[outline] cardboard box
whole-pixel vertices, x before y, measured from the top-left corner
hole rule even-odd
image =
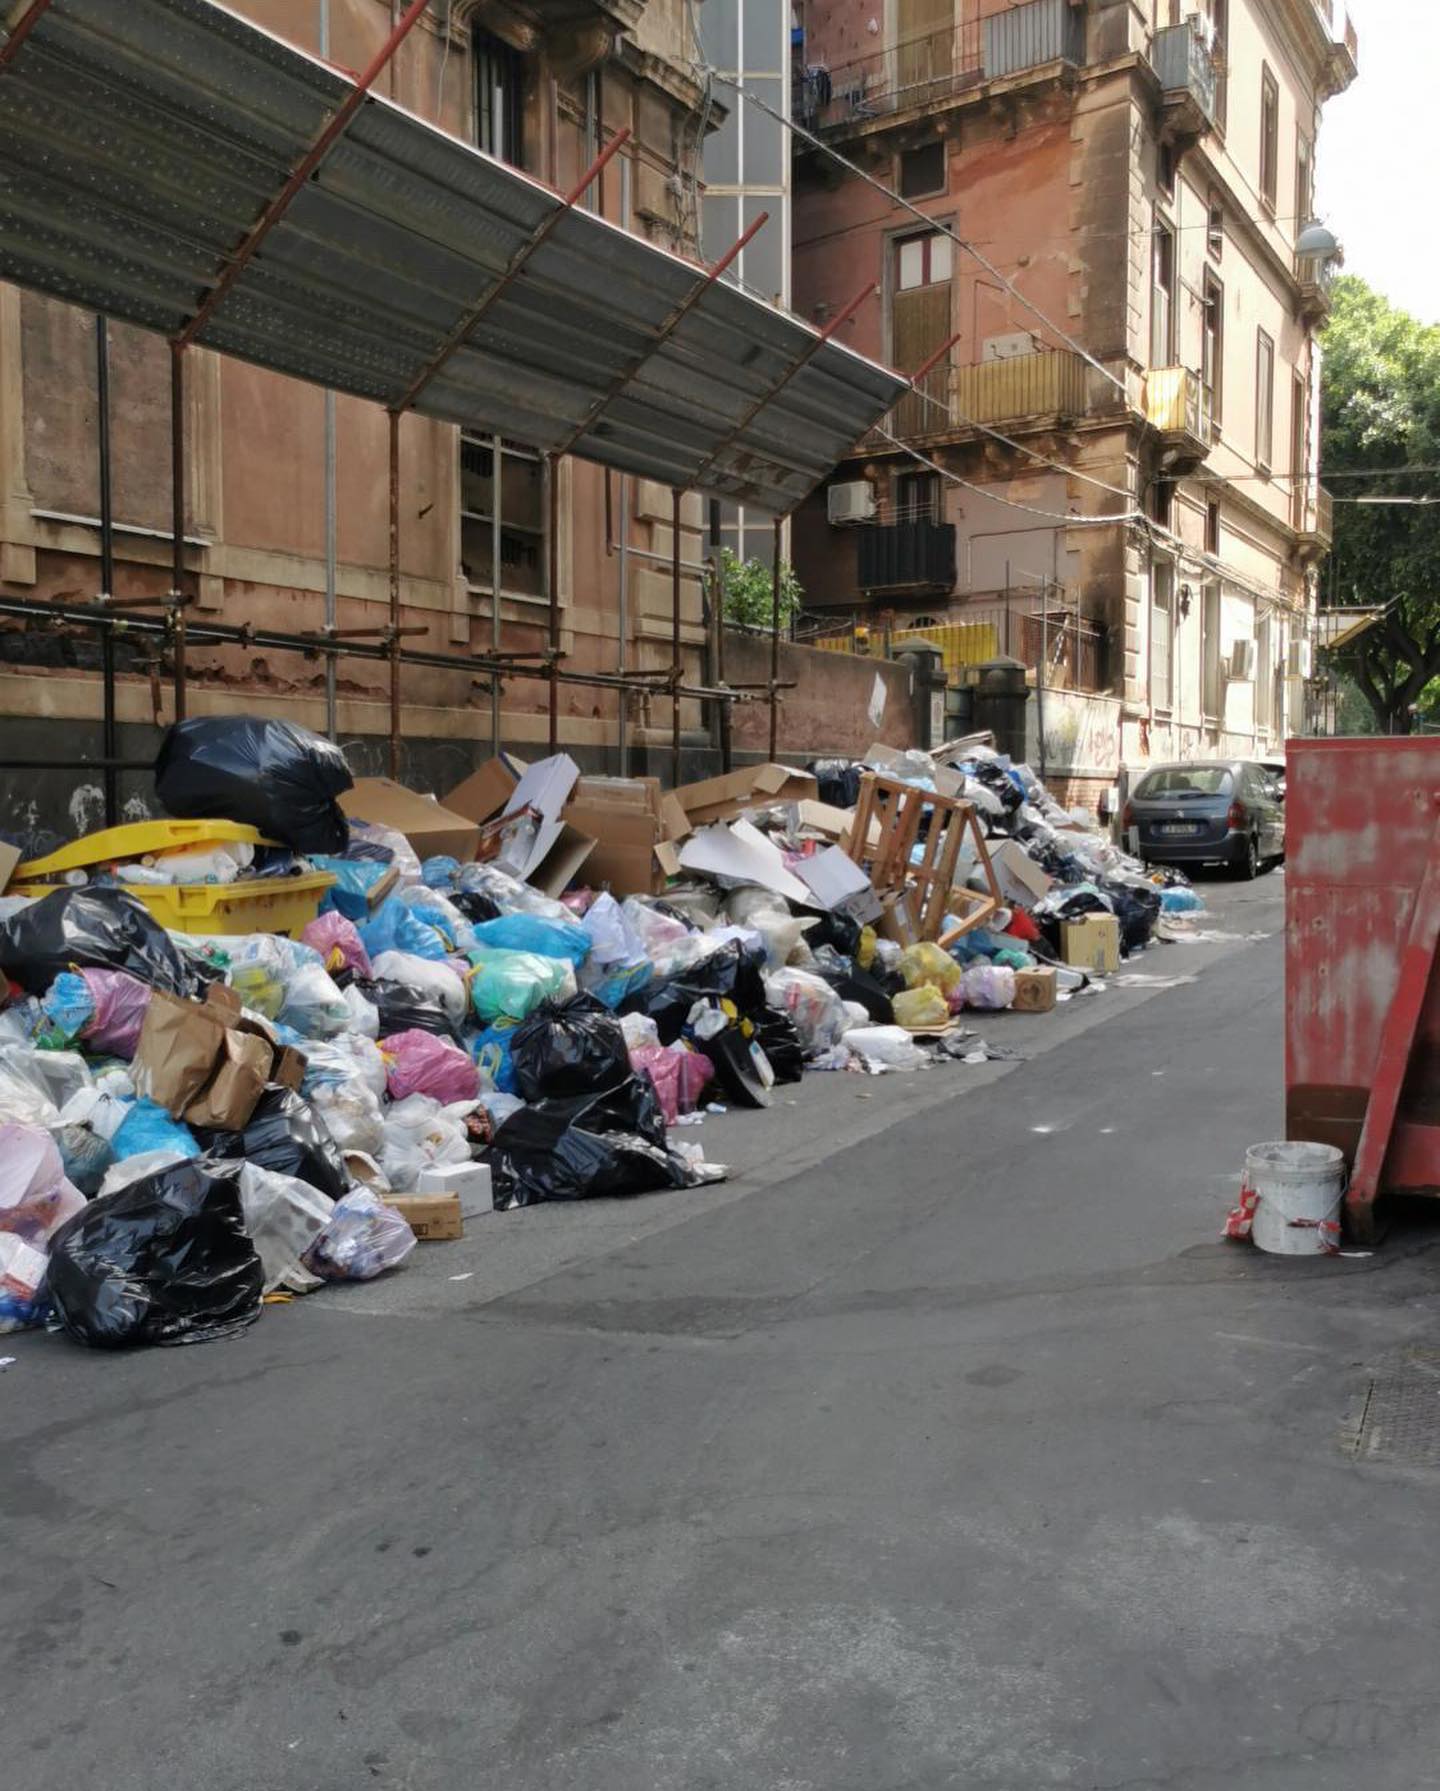
[[[1075,921],[1061,922],[1061,957],[1066,964],[1099,975],[1107,975],[1117,971],[1119,960],[1119,926],[1115,915],[1094,913]]]
[[[391,780],[382,778],[360,778],[338,800],[347,817],[386,826],[401,832],[421,859],[439,855],[452,856],[465,863],[473,859],[479,837],[479,826],[466,816],[442,805],[432,797],[419,794]]]
[[[1028,855],[1021,844],[1014,840],[1003,839],[989,842],[989,855],[1002,896],[1008,906],[1030,909],[1052,888],[1053,880]]]
[[[840,846],[833,845],[818,854],[797,862],[796,873],[812,893],[811,905],[846,915],[862,926],[880,918],[881,905],[868,877]]]
[[[506,754],[491,759],[446,794],[444,800],[446,808],[478,824],[492,819],[505,809],[526,767],[524,762]]]
[[[771,763],[746,768],[679,788],[673,793],[690,826],[695,828],[738,817],[751,808],[818,799],[818,783],[812,775],[791,767]]]
[[[419,1241],[454,1241],[463,1237],[463,1223],[459,1194],[454,1192],[390,1195],[383,1202],[397,1211],[407,1220]]]
[[[1047,1013],[1056,1006],[1057,974],[1054,967],[1046,966],[1030,970],[1016,971],[1015,976],[1015,998],[1012,1005],[1014,1012]]]
[[[433,1165],[421,1170],[417,1182],[417,1193],[422,1195],[454,1193],[458,1198],[463,1219],[469,1219],[492,1213],[494,1209],[491,1169],[488,1164],[471,1162],[452,1165]]]

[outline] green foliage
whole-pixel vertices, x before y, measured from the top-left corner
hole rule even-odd
[[[1323,340],[1321,464],[1326,478],[1355,469],[1440,467],[1440,330],[1392,306],[1358,277],[1336,281],[1333,312]],[[1427,708],[1428,688],[1440,673],[1440,507],[1343,503],[1336,506],[1329,600],[1338,605],[1388,605],[1386,616],[1339,656],[1339,668],[1355,680],[1382,732],[1409,732],[1413,707]],[[1415,470],[1391,476],[1334,479],[1337,496],[1429,496],[1440,492],[1440,474]]]
[[[772,626],[773,576],[771,567],[756,559],[742,560],[728,548],[721,548],[721,571],[724,583],[724,615],[727,621],[768,630]],[[792,567],[787,562],[781,562],[780,621],[782,629],[787,627],[802,605],[804,593]]]

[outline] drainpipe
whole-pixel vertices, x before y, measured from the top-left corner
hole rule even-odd
[[[108,323],[104,315],[95,314],[97,391],[97,431],[100,525],[101,601],[108,604],[114,597],[114,527],[111,464]],[[106,625],[99,630],[102,657],[103,745],[103,782],[105,825],[112,828],[119,823],[118,733],[116,703],[116,674],[114,628]]]
[[[328,636],[332,636],[338,622],[337,577],[336,417],[336,395],[328,387],[323,394],[324,414],[324,518],[325,544],[324,627]],[[325,658],[325,700],[327,737],[333,741],[337,738],[337,655],[327,654]],[[319,54],[328,61],[330,56],[330,0],[320,0]]]

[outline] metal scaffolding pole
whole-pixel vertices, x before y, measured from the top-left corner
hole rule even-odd
[[[782,571],[781,562],[783,521],[778,516],[774,523],[772,585],[771,644],[769,694],[769,760],[774,763],[778,755],[778,685]]]
[[[174,629],[172,643],[175,722],[185,721],[187,710],[187,636],[184,550],[185,546],[186,478],[185,468],[186,444],[185,420],[184,343],[178,340],[171,342],[172,555],[172,589]]]
[[[400,496],[400,415],[397,409],[388,412],[388,547],[389,569],[389,628],[388,633],[390,704],[389,770],[391,778],[399,778],[401,724],[401,627],[400,522],[399,510]]]
[[[4,45],[0,47],[0,72],[8,66],[54,0],[33,0],[29,10],[18,21],[12,29]]]
[[[100,519],[101,601],[108,602],[114,598],[114,532],[109,381],[109,352],[108,321],[102,314],[95,315],[98,475]],[[105,763],[102,778],[106,827],[113,827],[119,823],[118,743],[116,703],[116,667],[113,629],[102,629],[101,634],[102,696],[102,750]]]
[[[548,727],[549,752],[552,756],[559,751],[559,670],[560,648],[559,572],[559,456],[551,453],[546,459],[547,535],[548,646],[549,650]]]

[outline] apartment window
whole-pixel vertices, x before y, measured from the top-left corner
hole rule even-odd
[[[1206,241],[1207,251],[1211,258],[1218,262],[1223,258],[1225,231],[1225,216],[1223,203],[1217,194],[1212,192],[1209,197],[1207,209],[1207,236]]]
[[[1175,193],[1177,157],[1173,144],[1161,141],[1157,150],[1157,183],[1164,196],[1173,200]]]
[[[900,473],[895,477],[893,490],[894,522],[935,522],[939,520],[940,482],[938,474],[927,471]]]
[[[475,78],[476,143],[483,151],[513,166],[523,166],[523,128],[524,64],[521,54],[492,33],[476,27],[472,38]]]
[[[898,240],[893,247],[891,321],[891,364],[913,373],[944,345],[951,333],[951,241],[947,235],[934,231]],[[922,389],[903,397],[895,412],[895,428],[902,434],[924,433],[944,425],[948,367],[944,359],[922,381]]]
[[[1255,434],[1255,459],[1258,470],[1268,473],[1273,464],[1274,430],[1274,342],[1262,328],[1257,331]]]
[[[506,597],[542,597],[545,592],[546,560],[546,513],[544,468],[540,455],[506,439],[462,434],[460,438],[461,512],[460,558],[466,583],[472,590],[493,593],[496,502],[499,498],[499,551],[501,592]]]
[[[1207,268],[1203,276],[1202,289],[1202,316],[1201,373],[1203,420],[1209,431],[1218,428],[1222,412],[1223,380],[1224,288],[1218,277]]]
[[[1174,231],[1169,224],[1157,216],[1154,225],[1152,248],[1152,321],[1151,366],[1157,368],[1169,367],[1175,363],[1175,304],[1176,244]]]
[[[1218,559],[1220,551],[1221,519],[1221,511],[1219,502],[1209,502],[1206,509],[1204,544],[1205,551],[1209,556]]]
[[[1215,68],[1215,124],[1222,137],[1226,127],[1228,111],[1228,18],[1229,0],[1204,0],[1204,9],[1209,22],[1211,50]]]
[[[1223,709],[1223,686],[1221,676],[1221,586],[1213,581],[1205,583],[1202,592],[1201,628],[1202,712],[1207,719],[1219,719]]]
[[[1153,710],[1168,712],[1173,706],[1174,589],[1175,579],[1174,563],[1168,559],[1155,559],[1151,569],[1151,620],[1150,697]]]
[[[1262,67],[1262,83],[1260,125],[1260,176],[1261,194],[1266,207],[1273,216],[1276,208],[1278,191],[1279,129],[1279,89],[1274,75],[1267,65]]]
[[[946,167],[945,144],[940,138],[932,142],[901,152],[898,158],[898,186],[901,197],[909,200],[944,193],[946,186]]]
[[[1292,381],[1291,438],[1290,461],[1292,504],[1292,526],[1297,530],[1304,529],[1308,475],[1308,390],[1306,380],[1297,373]]]
[[[1297,235],[1312,215],[1313,205],[1313,149],[1310,141],[1301,132],[1297,135],[1296,156],[1295,207],[1294,231]]]
[[[1174,484],[1170,477],[1160,471],[1152,481],[1149,488],[1149,513],[1152,521],[1166,530],[1170,527]]]

